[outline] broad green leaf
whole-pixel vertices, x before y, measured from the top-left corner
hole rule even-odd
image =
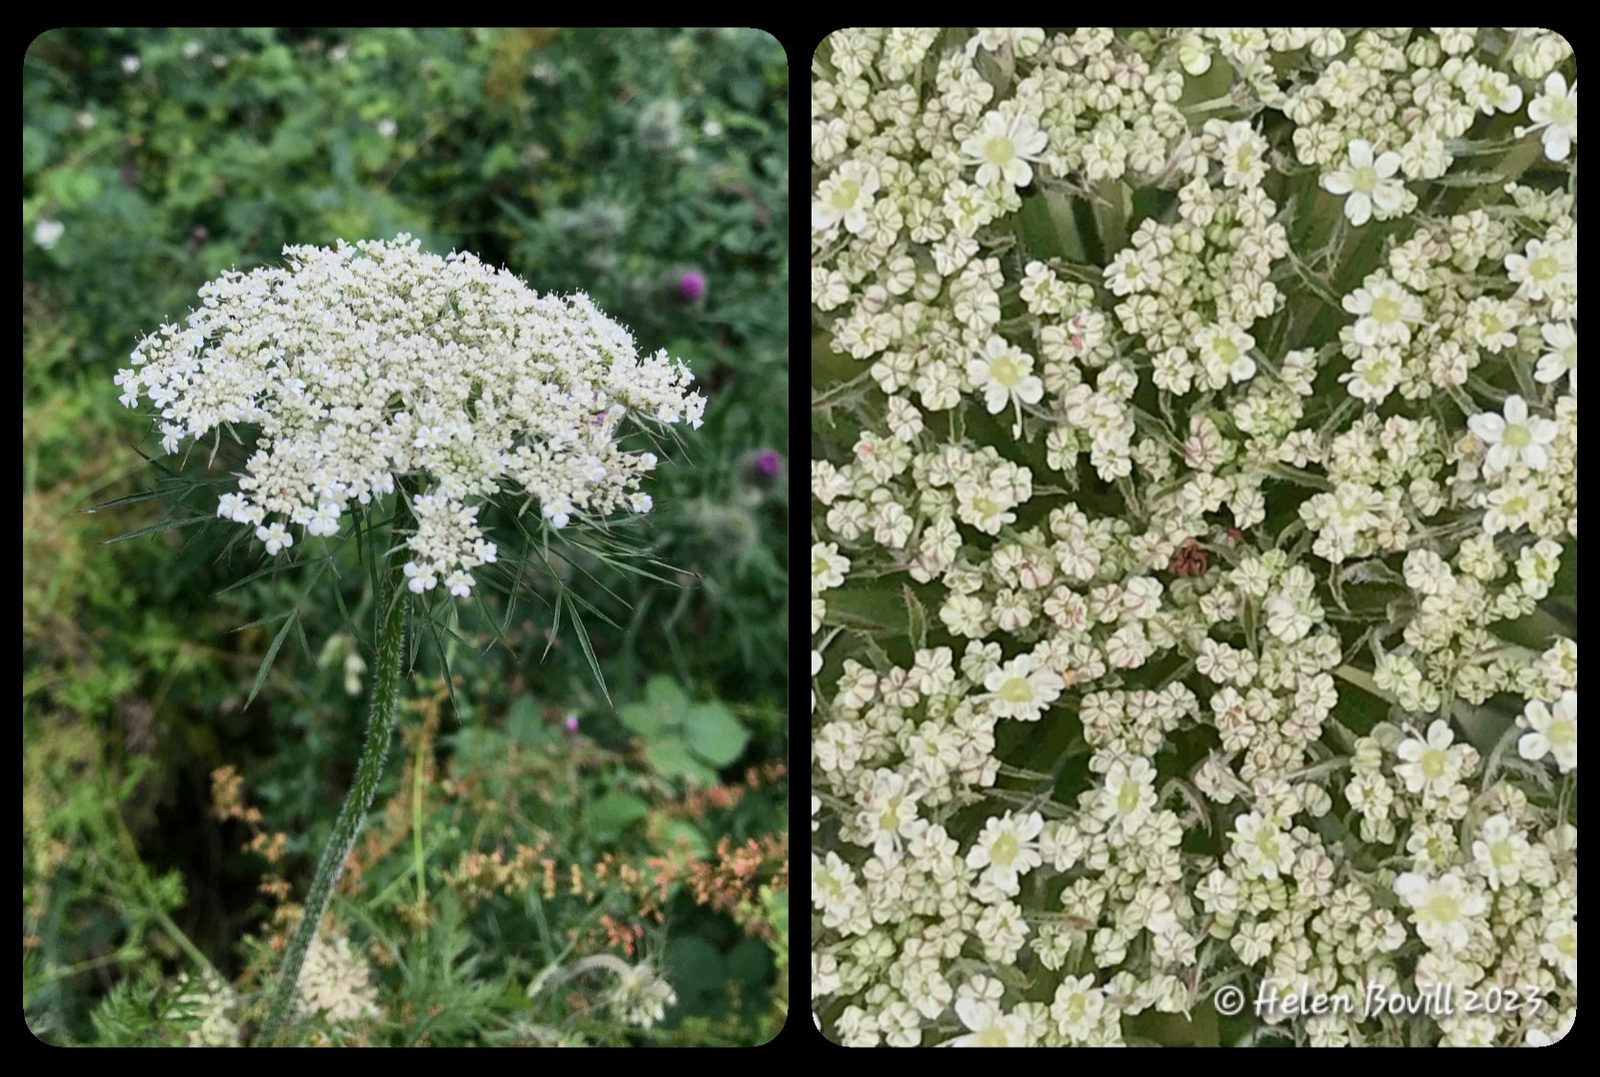
[[[682,778],[693,784],[708,786],[716,783],[716,774],[694,757],[682,741],[673,739],[655,741],[645,746],[643,754],[647,762],[662,776]]]
[[[742,753],[749,739],[748,733],[725,707],[714,702],[690,708],[683,715],[685,738],[695,755],[717,767],[728,766]]]
[[[605,795],[588,805],[588,820],[592,836],[601,841],[611,840],[618,836],[628,827],[648,815],[649,809],[647,804],[639,798],[628,794],[612,792]]]

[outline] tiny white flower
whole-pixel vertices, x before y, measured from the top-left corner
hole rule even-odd
[[[1452,952],[1464,949],[1469,943],[1472,918],[1480,916],[1487,910],[1487,902],[1482,893],[1471,887],[1458,872],[1451,871],[1436,879],[1430,880],[1415,872],[1404,872],[1395,879],[1394,890],[1413,910],[1412,918],[1423,941],[1436,949]]]
[[[867,211],[872,207],[879,184],[878,172],[872,166],[861,162],[846,161],[820,184],[812,208],[812,231],[824,232],[833,231],[841,222],[848,233],[857,234],[866,229]]]
[[[1553,420],[1529,415],[1526,403],[1520,395],[1512,394],[1505,402],[1503,415],[1490,412],[1480,413],[1469,418],[1468,429],[1488,447],[1485,474],[1497,474],[1521,463],[1533,471],[1543,471],[1549,460],[1545,447],[1555,439],[1560,427]]]
[[[415,562],[407,562],[402,570],[407,578],[409,588],[413,593],[420,594],[435,587],[437,583],[437,576],[431,566],[420,566]]]
[[[1548,706],[1540,700],[1529,700],[1524,712],[1524,720],[1531,731],[1519,737],[1518,750],[1522,758],[1532,761],[1543,759],[1547,753],[1555,761],[1560,772],[1569,773],[1576,768],[1576,691],[1566,691],[1555,704]]]
[[[1572,392],[1576,393],[1577,336],[1575,327],[1569,323],[1562,322],[1542,325],[1541,336],[1549,350],[1540,356],[1534,376],[1537,381],[1547,384],[1552,383],[1567,375]]]
[[[1374,148],[1370,142],[1358,139],[1351,142],[1348,149],[1348,161],[1345,167],[1324,175],[1320,181],[1323,189],[1336,196],[1347,196],[1343,212],[1352,225],[1361,226],[1371,219],[1375,208],[1383,217],[1392,214],[1403,204],[1404,186],[1401,180],[1393,178],[1400,168],[1400,155],[1391,151],[1374,156]]]
[[[258,526],[256,532],[257,538],[265,544],[267,553],[272,556],[293,545],[294,539],[282,523],[274,523],[270,525]]]
[[[1348,312],[1359,316],[1353,330],[1354,341],[1364,346],[1403,344],[1411,340],[1411,326],[1423,320],[1424,309],[1420,300],[1392,280],[1380,279],[1371,285],[1358,288],[1342,299],[1342,307]]]
[[[989,711],[997,717],[1028,721],[1037,721],[1045,709],[1058,698],[1064,685],[1062,679],[1054,672],[1045,668],[1035,668],[1035,659],[1032,654],[1022,654],[987,675],[983,685],[992,695]]]
[[[1178,56],[1180,64],[1190,76],[1198,77],[1209,71],[1212,64],[1212,54],[1204,40],[1197,35],[1190,34],[1184,37],[1178,44]]]
[[[957,999],[955,1006],[956,1014],[970,1031],[950,1041],[948,1045],[954,1047],[999,1047],[1028,1046],[1033,1042],[1022,1017],[1005,1013],[997,1003],[968,996]]]
[[[1027,874],[1042,864],[1038,840],[1043,828],[1043,817],[1038,811],[1018,816],[1008,811],[1002,818],[991,817],[966,858],[967,865],[975,870],[985,869],[985,878],[1002,893],[1013,896],[1019,889],[1019,876]]]
[[[141,65],[141,61],[139,56],[134,54],[129,54],[122,57],[121,62],[121,67],[124,73],[131,76],[137,73],[140,69]]]
[[[42,249],[48,250],[53,248],[64,233],[64,226],[61,222],[47,218],[40,218],[36,223],[33,234],[34,242]]]
[[[1042,380],[1032,374],[1033,359],[1000,336],[991,336],[986,344],[983,355],[967,362],[967,374],[974,384],[984,395],[986,408],[990,414],[998,414],[1010,404],[1036,404],[1043,398]]]
[[[1124,833],[1131,834],[1138,830],[1150,816],[1157,801],[1157,795],[1154,788],[1155,771],[1147,759],[1138,758],[1129,763],[1117,762],[1112,765],[1105,777],[1099,802],[1098,813],[1105,822],[1118,824]]]
[[[1032,180],[1031,162],[1038,162],[1048,143],[1048,136],[1038,125],[1036,117],[1023,114],[1008,117],[1001,112],[991,111],[984,116],[977,130],[961,143],[961,151],[968,163],[978,165],[977,184],[986,187],[1003,182],[1014,188],[1026,187]]]
[[[1447,722],[1437,719],[1428,728],[1426,739],[1413,735],[1400,743],[1396,750],[1399,757],[1403,762],[1395,768],[1396,775],[1402,779],[1410,792],[1415,794],[1430,790],[1436,793],[1446,793],[1460,777],[1462,766],[1459,752],[1451,751],[1453,734]]]
[[[377,121],[376,126],[378,132],[384,139],[394,139],[398,129],[396,121],[391,118],[384,118]]]
[[[1562,161],[1569,156],[1572,144],[1577,141],[1577,83],[1573,83],[1569,90],[1564,76],[1558,72],[1551,72],[1545,79],[1543,92],[1533,98],[1528,107],[1528,115],[1533,124],[1526,128],[1517,128],[1517,137],[1540,130],[1544,155],[1551,160]]]
[[[1239,816],[1235,821],[1235,828],[1229,835],[1233,840],[1232,850],[1246,870],[1248,877],[1275,880],[1291,872],[1297,850],[1293,838],[1259,813],[1251,812]]]

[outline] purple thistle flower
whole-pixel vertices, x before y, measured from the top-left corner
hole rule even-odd
[[[707,281],[705,275],[693,269],[682,272],[677,281],[678,294],[686,302],[696,302],[704,296],[707,289]]]
[[[777,476],[782,467],[782,457],[776,450],[766,449],[756,453],[752,461],[752,467],[759,476],[765,479],[771,479]]]

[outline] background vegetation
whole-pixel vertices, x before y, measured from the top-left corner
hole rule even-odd
[[[330,590],[365,624],[362,572],[308,589],[305,575],[265,576],[224,592],[256,567],[255,554],[225,553],[227,524],[104,542],[164,518],[158,501],[90,514],[83,509],[149,485],[142,419],[118,406],[112,376],[142,332],[185,315],[204,280],[276,260],[283,245],[413,233],[431,250],[469,249],[547,291],[585,290],[641,340],[689,361],[711,401],[705,424],[658,482],[643,551],[683,571],[675,586],[615,574],[599,563],[553,564],[551,578],[463,617],[455,633],[419,649],[408,690],[413,705],[373,820],[341,885],[333,916],[371,967],[382,1017],[314,1029],[318,1043],[763,1043],[783,1021],[787,891],[786,676],[786,67],[781,45],[761,32],[735,30],[55,30],[32,43],[23,65],[24,433],[24,1011],[35,1034],[50,1043],[184,1043],[210,1036],[194,987],[211,967],[243,1002],[229,1011],[247,1037],[322,840],[349,782],[363,724],[369,639],[350,628]],[[609,975],[588,971],[528,997],[534,978],[601,952],[662,967],[679,1000],[652,1030],[625,1025],[605,1004]],[[293,607],[300,614],[257,699],[245,702],[278,626],[243,627]],[[552,641],[555,586],[585,598],[589,661],[569,613]]]

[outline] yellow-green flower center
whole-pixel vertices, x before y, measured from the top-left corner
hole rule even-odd
[[[894,797],[888,800],[883,811],[880,816],[879,823],[880,829],[889,832],[898,831],[901,824],[900,809],[902,798]]]
[[[1015,704],[1029,702],[1033,697],[1033,691],[1031,686],[1025,678],[1013,676],[1003,682],[999,694],[1001,699],[1005,702]]]
[[[1559,263],[1557,258],[1553,255],[1546,254],[1532,260],[1528,265],[1529,277],[1535,281],[1546,282],[1554,279],[1559,271]]]
[[[1388,296],[1381,296],[1373,300],[1371,312],[1371,317],[1376,321],[1382,324],[1391,324],[1399,319],[1401,312],[1400,302]]]
[[[838,185],[831,198],[831,203],[834,208],[841,211],[846,211],[854,207],[860,193],[860,183],[855,180],[845,180]]]
[[[1439,779],[1446,773],[1448,758],[1444,750],[1434,749],[1428,749],[1423,753],[1419,762],[1421,770],[1425,777],[1431,780]]]
[[[1458,902],[1454,897],[1446,893],[1436,894],[1430,898],[1425,908],[1427,916],[1432,920],[1443,923],[1454,922],[1460,918],[1460,911]]]
[[[1223,363],[1231,365],[1239,356],[1239,349],[1230,338],[1223,337],[1217,339],[1215,345],[1216,354]]]
[[[1378,176],[1376,170],[1371,167],[1361,167],[1353,170],[1351,177],[1352,186],[1355,191],[1366,194],[1371,194],[1378,182]]]
[[[1548,740],[1554,746],[1565,746],[1576,743],[1575,722],[1556,720],[1551,723],[1546,734]]]
[[[977,1044],[981,1047],[1005,1047],[1010,1046],[1007,1036],[1003,1027],[996,1025],[977,1033]]]
[[[1137,809],[1140,799],[1140,787],[1138,782],[1130,779],[1124,781],[1117,795],[1117,807],[1120,813],[1127,814]]]
[[[1011,388],[1019,381],[1022,375],[1020,366],[1014,358],[1008,355],[1003,355],[990,361],[989,372],[991,379],[1003,386]]]
[[[1019,844],[1017,838],[1012,833],[1003,833],[993,843],[990,850],[989,858],[992,863],[1001,867],[1009,867],[1016,860],[1019,850]]]
[[[1528,446],[1531,442],[1531,432],[1526,424],[1507,424],[1503,440],[1508,447],[1520,449]]]
[[[994,137],[985,142],[983,150],[985,159],[992,164],[1002,167],[1010,163],[1016,156],[1015,146],[1011,139],[1003,137]]]

